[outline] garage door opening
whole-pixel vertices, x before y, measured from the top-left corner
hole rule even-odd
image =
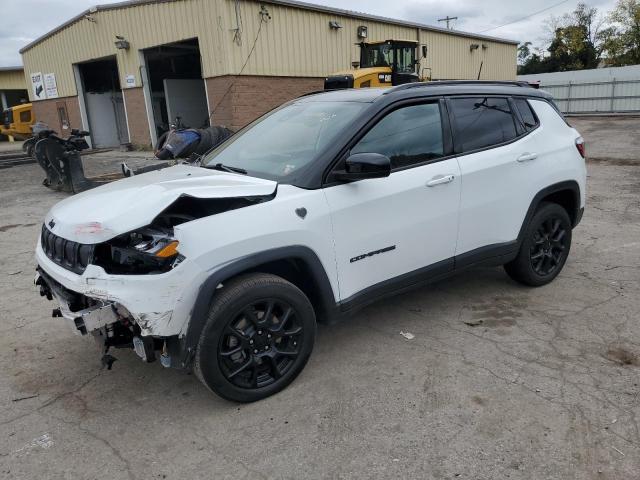
[[[202,76],[200,51],[197,38],[164,45],[145,50],[144,54],[148,77],[155,130],[158,137],[169,130],[171,124],[177,123],[189,128],[200,128],[208,126],[209,115],[204,81]]]
[[[0,92],[0,104],[2,110],[25,103],[29,103],[27,90],[4,90]]]
[[[120,84],[116,59],[110,58],[78,64],[81,82],[81,87],[84,97],[93,148],[113,148],[129,142],[126,116],[123,96]]]

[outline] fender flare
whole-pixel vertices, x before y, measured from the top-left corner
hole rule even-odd
[[[332,287],[326,272],[316,253],[308,247],[296,245],[267,250],[239,258],[212,273],[201,285],[191,312],[186,334],[179,343],[180,367],[185,368],[189,367],[194,356],[201,333],[206,323],[209,310],[218,285],[233,277],[267,263],[283,260],[295,260],[302,261],[309,270],[317,287],[317,292],[322,312],[330,318],[337,312],[336,302]]]
[[[562,191],[568,190],[572,192],[574,201],[576,208],[576,212],[568,212],[571,218],[574,219],[572,227],[574,227],[579,223],[581,216],[580,212],[581,206],[580,188],[578,183],[574,180],[569,180],[556,183],[544,188],[537,193],[532,200],[520,229],[517,239],[519,246],[522,242],[524,233],[526,228],[542,200],[549,195]]]

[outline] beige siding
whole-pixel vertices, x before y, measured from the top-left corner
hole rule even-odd
[[[140,86],[140,66],[138,50],[191,38],[198,37],[204,64],[210,68],[205,68],[205,76],[219,74],[222,54],[221,28],[216,28],[219,8],[227,1],[194,0],[149,4],[98,12],[92,15],[95,22],[81,19],[23,53],[25,72],[55,73],[60,96],[77,95],[72,64],[116,55],[122,86],[126,75],[133,74],[136,79],[136,86]],[[122,35],[130,42],[131,48],[127,50],[117,50],[114,45],[116,35]]]
[[[249,0],[240,1],[240,13],[243,27],[240,42],[235,42],[233,29],[237,26],[234,0],[182,0],[139,5],[97,12],[92,15],[96,22],[81,19],[25,51],[22,56],[26,72],[55,73],[60,97],[77,95],[72,64],[116,55],[122,85],[127,74],[134,74],[137,86],[141,86],[139,50],[159,45],[197,37],[199,41],[204,77],[239,73],[253,46],[260,24],[260,3]],[[475,78],[481,59],[484,59],[482,79],[514,79],[516,74],[516,45],[451,35],[383,22],[366,20],[273,4],[265,4],[272,18],[263,25],[253,53],[242,74],[321,77],[335,71],[350,68],[352,61],[359,59],[356,31],[358,25],[368,25],[370,41],[397,38],[419,40],[429,46],[427,66],[432,67],[433,78]],[[114,47],[115,35],[123,35],[132,46],[127,52]],[[329,28],[329,20],[339,21],[343,28],[334,31]],[[469,51],[471,43],[487,44],[488,48]]]
[[[16,70],[4,71],[0,70],[0,90],[20,90],[27,89],[27,85],[24,74],[22,70]]]
[[[416,29],[377,22],[373,22],[271,4],[267,6],[272,19],[263,25],[256,47],[243,73],[258,75],[310,76],[322,77],[332,72],[351,68],[351,62],[359,59],[356,30],[358,25],[367,25],[370,40],[383,40],[393,38],[406,38],[417,40],[417,33]],[[239,73],[250,51],[260,26],[259,4],[251,2],[243,2],[241,6],[242,20],[244,27],[241,46],[231,42],[227,44],[231,52],[229,65],[230,73]],[[227,28],[235,27],[235,12],[231,8],[226,19]],[[343,28],[336,30],[329,29],[329,21],[337,21]]]
[[[441,33],[421,30],[420,43],[428,45],[428,55],[424,66],[431,68],[431,75],[433,79],[476,79],[482,62],[482,67],[480,79],[489,80],[516,80],[516,49],[515,45],[458,36],[452,36]],[[472,44],[478,44],[480,48],[472,50],[470,48]]]

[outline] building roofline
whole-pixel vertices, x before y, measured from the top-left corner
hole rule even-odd
[[[269,3],[279,5],[290,6],[310,10],[336,14],[366,20],[376,21],[415,28],[469,38],[479,39],[517,45],[520,42],[516,40],[490,36],[441,27],[420,23],[407,21],[389,17],[381,16],[339,8],[331,7],[295,0],[263,0],[262,3]]]
[[[24,70],[23,66],[8,66],[4,67],[0,66],[0,71],[24,71]]]
[[[520,42],[515,40],[489,36],[413,22],[365,13],[293,0],[263,0],[263,3],[286,6],[302,9],[345,16],[364,20],[375,21],[415,28],[469,38],[516,45]],[[29,43],[19,50],[21,54],[27,51],[88,15],[102,11],[114,10],[151,4],[175,2],[180,0],[127,0],[118,3],[99,5],[87,9]]]

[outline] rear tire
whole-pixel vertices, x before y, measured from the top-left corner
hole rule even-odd
[[[211,391],[228,400],[239,402],[250,402],[259,400],[274,394],[288,386],[304,368],[312,351],[316,332],[316,321],[313,307],[303,292],[294,285],[280,277],[270,274],[254,273],[240,276],[226,283],[221,289],[217,290],[196,350],[194,369],[195,374]]]
[[[517,257],[512,261],[504,265],[505,270],[512,279],[520,283],[530,286],[541,286],[549,283],[561,272],[569,253],[572,235],[572,225],[567,211],[559,204],[544,202],[538,208],[526,228]]]

